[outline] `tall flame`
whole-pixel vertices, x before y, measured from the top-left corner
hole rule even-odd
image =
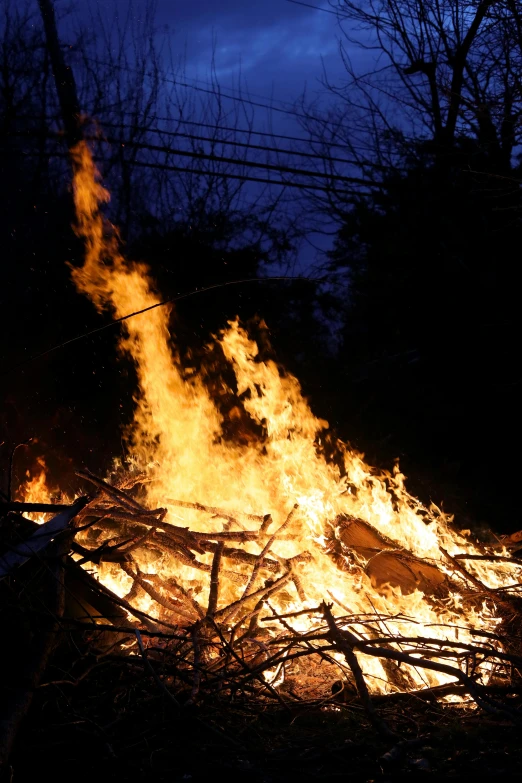
[[[139,385],[133,422],[128,436],[136,462],[150,468],[154,481],[147,485],[150,506],[168,506],[171,521],[178,523],[180,518],[195,531],[207,523],[197,511],[168,504],[171,498],[257,514],[272,513],[275,522],[283,522],[295,504],[299,504],[287,537],[274,545],[275,554],[287,558],[308,550],[312,558],[300,566],[300,579],[308,607],[329,598],[356,614],[395,614],[395,631],[411,636],[411,619],[415,620],[417,633],[445,639],[450,632],[441,623],[493,629],[497,621],[489,607],[464,606],[457,592],[441,600],[428,600],[419,588],[404,596],[399,587],[377,588],[359,566],[340,568],[328,552],[328,542],[334,533],[334,520],[341,514],[366,520],[382,535],[422,560],[436,564],[442,573],[449,573],[439,546],[450,551],[478,552],[466,537],[453,531],[450,518],[436,508],[427,509],[406,491],[402,473],[378,473],[364,462],[363,456],[339,443],[343,467],[326,460],[320,447],[329,425],[314,416],[295,377],[281,371],[273,361],[259,361],[258,347],[236,320],[217,338],[237,380],[237,388],[248,416],[263,428],[264,437],[245,445],[225,441],[221,414],[199,375],[187,377],[171,344],[168,307],[158,307],[125,321],[125,333],[119,346],[135,363]],[[103,217],[99,207],[109,199],[87,145],[82,142],[74,150],[74,193],[78,233],[85,241],[85,263],[71,272],[77,288],[91,298],[98,310],[109,308],[116,319],[160,302],[147,265],[127,261],[120,251],[117,231]],[[513,567],[503,563],[486,566],[475,561],[469,569],[492,588],[513,582]],[[165,557],[151,565],[162,576],[174,575],[188,587],[206,589],[190,569]],[[362,656],[365,673],[373,676],[373,689],[384,690],[390,686],[379,659]],[[412,687],[441,684],[449,678],[431,670],[420,673],[410,667]],[[283,598],[287,610],[304,606],[292,585]],[[243,589],[227,581],[225,599],[235,600]],[[110,567],[100,567],[100,577],[112,585]],[[468,632],[460,630],[460,640],[473,639]],[[297,621],[304,629],[310,621],[303,617]],[[123,595],[129,584],[115,585]]]

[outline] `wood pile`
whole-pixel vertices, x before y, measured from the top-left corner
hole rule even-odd
[[[215,530],[202,532],[170,524],[164,508],[148,509],[137,500],[132,490],[139,476],[113,486],[87,472],[78,475],[93,487],[96,494],[81,498],[39,527],[22,515],[32,508],[5,502],[0,512],[0,599],[4,622],[25,630],[12,636],[15,657],[23,653],[23,665],[18,666],[19,684],[4,676],[2,687],[9,695],[1,709],[0,763],[6,763],[23,716],[29,709],[34,688],[45,679],[48,661],[59,650],[65,636],[87,638],[99,649],[108,650],[119,665],[141,668],[177,713],[201,699],[222,698],[224,693],[258,701],[273,700],[287,710],[304,698],[282,682],[286,669],[294,673],[286,680],[306,681],[306,661],[320,660],[332,684],[340,678],[360,701],[374,727],[386,737],[394,735],[375,707],[385,697],[371,697],[358,655],[379,657],[397,688],[392,700],[412,690],[406,667],[442,672],[452,678],[448,686],[415,691],[418,699],[441,699],[450,693],[471,699],[484,710],[516,723],[522,722],[518,698],[522,693],[522,638],[516,637],[522,615],[516,597],[496,597],[510,632],[509,644],[500,634],[476,632],[476,644],[430,638],[416,636],[413,617],[411,637],[393,633],[394,615],[368,614],[361,616],[338,614],[339,607],[325,603],[309,608],[300,578],[301,570],[311,557],[306,551],[286,560],[273,552],[274,543],[288,534],[296,506],[277,530],[270,515],[232,513],[195,502],[167,501],[212,517]],[[449,594],[452,581],[434,564],[426,563],[384,537],[366,521],[343,516],[336,519],[331,557],[356,557],[377,589],[385,592],[389,584],[407,594],[418,588],[433,599]],[[167,555],[207,579],[208,595],[205,601],[174,578],[146,571],[138,554]],[[123,598],[99,582],[87,568],[104,564],[122,572],[130,586]],[[451,557],[442,551],[457,574],[468,581],[470,594],[481,595],[483,585],[466,571],[464,555]],[[285,613],[275,610],[272,599],[288,590],[303,602],[302,610]],[[239,588],[239,597],[229,603],[223,598],[228,580]],[[308,632],[296,631],[295,620],[305,614],[310,620]],[[486,684],[483,675],[485,665],[495,668],[494,684]],[[151,610],[142,611],[135,600],[145,595]],[[503,557],[491,552],[485,558]]]

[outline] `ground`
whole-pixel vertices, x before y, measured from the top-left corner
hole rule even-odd
[[[262,703],[215,699],[175,714],[150,678],[121,671],[118,682],[107,683],[100,679],[76,686],[54,685],[38,689],[32,711],[19,737],[11,764],[13,782],[34,780],[36,774],[57,780],[78,779],[133,781],[194,781],[247,779],[253,783],[275,783],[292,780],[349,780],[357,783],[414,780],[519,780],[522,773],[519,728],[473,709],[456,705],[424,704],[413,698],[379,708],[391,727],[411,742],[405,746],[377,737],[358,702],[348,704],[298,705],[289,710]]]

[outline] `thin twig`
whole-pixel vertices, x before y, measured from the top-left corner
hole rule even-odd
[[[284,523],[271,535],[259,555],[244,591],[242,598],[247,597],[251,591],[252,593],[257,576],[266,556],[277,537],[289,524],[299,505],[295,504],[288,515]]]

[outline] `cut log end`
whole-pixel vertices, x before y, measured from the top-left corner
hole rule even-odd
[[[366,562],[365,572],[370,577],[372,585],[377,592],[386,593],[389,586],[400,589],[403,595],[411,595],[416,589],[428,596],[442,597],[447,595],[448,589],[446,577],[435,565],[421,560],[378,531],[373,526],[362,519],[341,515],[336,519],[335,536],[342,548],[350,550]]]
[[[390,551],[383,551],[371,558],[368,563],[365,570],[371,581],[373,587],[380,592],[385,591],[387,585],[400,588],[403,595],[411,595],[415,590],[419,590],[428,596],[437,596],[441,597],[447,594],[446,577],[438,568],[404,552]]]

